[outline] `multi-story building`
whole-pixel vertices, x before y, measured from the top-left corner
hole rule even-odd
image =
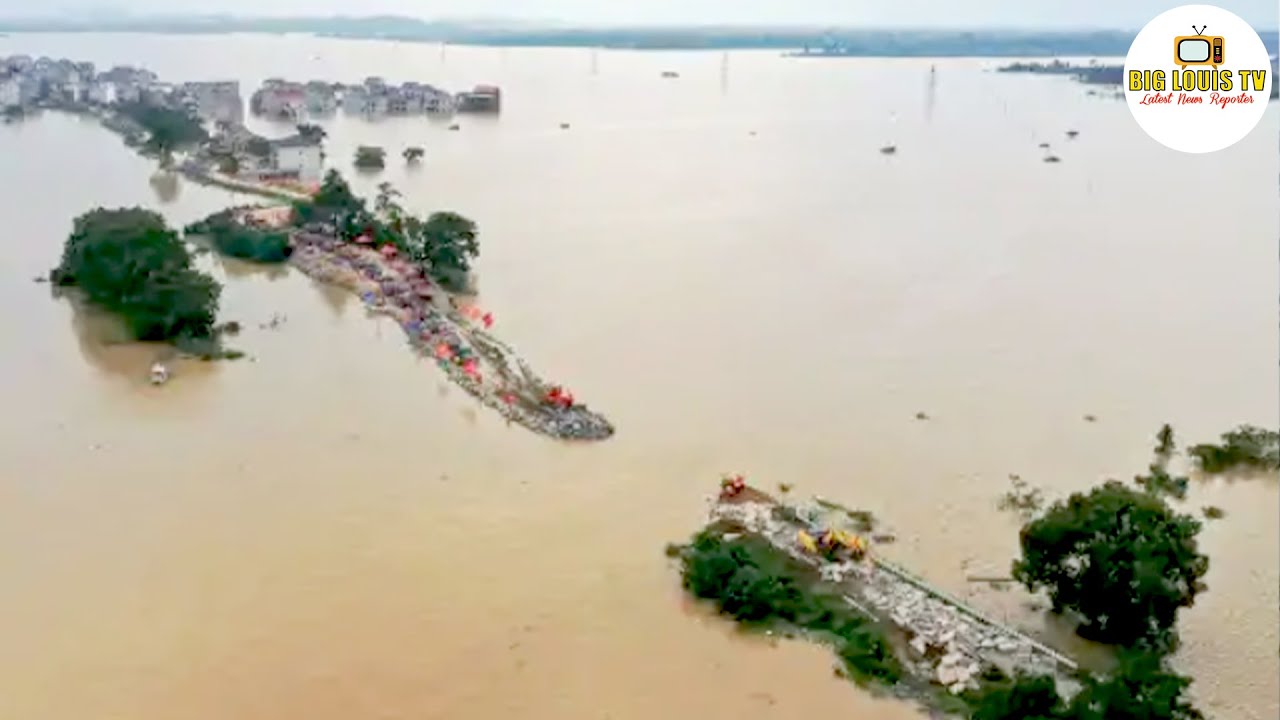
[[[216,122],[237,123],[243,119],[244,109],[238,81],[218,81],[216,82],[187,82],[181,88],[182,92],[193,101],[193,108],[200,117]]]
[[[274,176],[294,178],[304,182],[313,182],[320,179],[323,166],[323,153],[320,143],[316,140],[298,135],[271,142],[270,168],[266,173]]]
[[[265,81],[263,87],[254,93],[251,99],[251,108],[254,113],[275,118],[297,120],[303,118],[307,104],[306,90],[301,84],[275,78]]]
[[[305,95],[305,105],[307,113],[311,115],[327,115],[333,113],[337,108],[338,102],[333,85],[322,81],[311,81],[306,84],[304,91]]]
[[[15,74],[0,75],[0,110],[11,107],[22,105],[21,85],[18,76]]]
[[[116,84],[110,81],[97,80],[89,87],[88,94],[88,102],[104,106],[109,106],[117,103],[117,88]]]
[[[501,108],[501,91],[497,86],[479,85],[469,92],[461,93],[457,96],[457,110],[461,112],[484,113],[499,113]]]

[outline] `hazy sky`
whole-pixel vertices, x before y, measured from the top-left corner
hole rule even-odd
[[[363,0],[85,0],[53,0],[36,4],[26,0],[0,0],[0,16],[41,16],[124,11],[141,14],[197,14],[220,13],[255,15],[401,14],[430,19],[494,17],[604,24],[672,23],[754,23],[833,24],[855,26],[964,27],[1097,27],[1136,29],[1161,12],[1183,3],[1176,0]],[[1280,11],[1277,0],[1219,0],[1214,4],[1237,13],[1258,28],[1276,28]]]

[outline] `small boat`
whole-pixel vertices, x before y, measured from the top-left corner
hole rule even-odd
[[[569,129],[571,124],[567,123],[560,123],[560,129]]]
[[[1047,142],[1041,142],[1038,147],[1042,149],[1048,149],[1051,145]]]
[[[667,79],[674,79],[680,77],[678,72],[672,71],[663,71],[660,77]]]
[[[887,145],[880,148],[879,152],[884,155],[891,155],[896,154],[897,149],[895,145]]]
[[[149,378],[152,385],[161,385],[167,382],[170,376],[167,367],[161,363],[157,362],[151,366]]]
[[[1043,161],[1047,163],[1058,163],[1062,161],[1058,156],[1050,154],[1045,157]]]
[[[1070,139],[1076,138],[1079,134],[1078,130],[1066,130],[1066,136]]]
[[[452,131],[456,131],[460,130],[460,125],[455,123],[456,124],[451,124],[448,128],[448,130]]]

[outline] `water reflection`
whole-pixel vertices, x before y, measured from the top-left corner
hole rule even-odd
[[[936,66],[931,66],[929,72],[926,83],[924,110],[924,115],[926,123],[932,123],[936,101],[937,85],[937,75]]]
[[[166,345],[130,342],[127,330],[118,318],[90,306],[71,292],[54,290],[54,297],[70,306],[71,327],[81,355],[87,363],[106,374],[139,382],[153,362],[171,360],[175,354],[172,348]]]
[[[205,249],[209,257],[213,258],[216,265],[228,279],[242,279],[259,277],[272,281],[276,281],[286,277],[289,273],[288,265],[284,264],[255,263],[227,257],[217,253],[211,252]]]
[[[164,204],[171,204],[178,200],[181,190],[181,181],[177,173],[170,171],[159,171],[150,178],[150,184],[159,200]]]

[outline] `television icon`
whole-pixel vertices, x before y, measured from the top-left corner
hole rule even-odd
[[[1196,35],[1194,36],[1179,36],[1174,38],[1174,63],[1184,69],[1190,65],[1210,65],[1216,67],[1223,63],[1223,52],[1224,40],[1222,36],[1210,36]]]

